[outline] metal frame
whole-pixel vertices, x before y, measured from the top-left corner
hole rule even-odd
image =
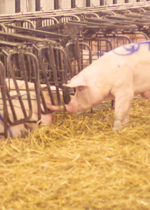
[[[35,55],[34,55],[30,53],[22,51],[24,50],[19,50],[19,52],[13,53],[9,53],[7,57],[7,74],[9,78],[11,78],[14,83],[16,94],[12,96],[11,97],[9,86],[6,89],[7,96],[9,104],[13,117],[11,120],[8,114],[8,121],[10,125],[15,125],[23,123],[29,121],[32,115],[32,107],[30,93],[28,84],[28,80],[34,82],[35,87],[36,99],[37,103],[38,117],[37,121],[41,120],[40,101],[39,94],[40,90],[38,61]],[[14,99],[19,101],[23,114],[23,118],[18,120],[17,115],[13,105],[13,101]],[[26,89],[25,90],[23,96],[21,93],[17,83],[17,79],[19,79],[24,80]],[[28,103],[29,110],[27,113],[22,97],[26,94]],[[27,57],[28,57],[28,61],[33,63],[29,64],[32,65],[32,77],[29,75],[31,75],[28,71],[27,66],[28,68],[27,61]],[[14,67],[14,58],[17,63]],[[16,66],[20,69],[15,70]]]

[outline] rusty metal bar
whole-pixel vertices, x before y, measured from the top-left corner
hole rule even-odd
[[[20,7],[21,9],[20,4],[20,0],[15,0],[15,13],[19,13],[20,11]]]
[[[66,38],[69,36],[65,35],[56,33],[43,31],[42,30],[28,29],[22,27],[7,25],[5,25],[6,27],[16,29],[16,31],[19,31],[23,33],[25,32],[28,33],[28,32],[32,34],[35,34],[37,36],[41,35],[49,38],[57,38],[55,39],[60,38]]]
[[[7,28],[3,25],[5,24],[0,23],[0,29],[4,31],[5,33],[7,30]]]
[[[54,10],[60,9],[59,8],[59,0],[54,0]]]
[[[90,7],[90,0],[86,0],[86,7]]]
[[[17,47],[18,47],[21,46],[19,47],[24,46],[24,44],[15,42],[9,42],[0,40],[0,47],[14,47],[12,48]]]
[[[40,75],[41,77],[43,82],[47,85],[47,89],[51,100],[52,105],[56,105],[55,104],[52,92],[50,86],[50,80],[52,77],[52,70],[53,68],[55,73],[56,71],[54,61],[53,52],[51,52],[50,56],[51,56],[49,59],[49,55],[48,57],[47,53],[49,50],[49,48],[44,47],[43,49],[43,47],[38,50],[38,56],[40,67],[42,71],[41,70]],[[46,104],[42,93],[42,89],[40,93],[41,96],[44,110],[43,109],[41,110],[42,114],[46,114],[51,112],[51,111],[47,109]],[[46,59],[48,63],[50,58],[50,65],[45,65],[45,63],[43,63],[45,59]],[[51,67],[51,70],[46,68]],[[42,56],[45,55],[44,57]],[[45,50],[45,54],[44,52]],[[48,73],[49,71],[49,75]]]
[[[2,121],[4,128],[4,133],[0,133],[2,136],[3,134],[6,139],[8,135],[7,130],[9,129],[7,123],[7,111],[6,96],[6,92],[5,77],[5,69],[3,64],[2,63],[1,61],[0,63],[0,81],[1,87],[0,85],[1,90],[1,94],[2,98],[1,98],[3,105],[3,112],[2,110],[3,114],[3,123]]]
[[[34,54],[29,52],[25,52],[25,56],[29,57],[31,59],[30,62],[32,61],[32,65],[30,67],[32,72],[31,73],[28,79],[29,80],[34,83],[36,96],[37,106],[38,122],[41,118],[41,114],[40,99],[40,85],[39,70],[39,63],[37,58]],[[27,86],[27,83],[26,84]]]
[[[71,8],[75,8],[76,7],[76,3],[75,0],[71,0]]]
[[[30,42],[35,43],[42,42],[44,44],[45,42],[45,44],[49,42],[51,42],[55,43],[54,41],[40,38],[29,36],[25,35],[21,35],[13,33],[12,35],[12,33],[8,33],[2,32],[0,30],[0,37],[1,35],[4,39],[5,37],[5,40],[10,39],[12,40],[12,38],[15,40]]]
[[[105,1],[104,3],[104,0],[100,0],[100,5],[104,5]]]
[[[35,0],[35,9],[36,11],[40,11],[41,6],[40,5],[40,0]]]

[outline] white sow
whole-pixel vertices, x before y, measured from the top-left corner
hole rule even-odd
[[[71,81],[65,86],[72,88],[76,88],[76,94],[72,98],[69,104],[64,106],[69,113],[75,113],[87,110],[99,104],[103,101],[108,100],[115,99],[115,115],[113,131],[120,131],[123,125],[129,122],[129,114],[132,100],[135,94],[141,94],[143,97],[150,98],[150,41],[144,41],[146,42],[134,43],[130,44],[119,47],[109,52],[104,55],[87,67],[77,75],[71,79]]]

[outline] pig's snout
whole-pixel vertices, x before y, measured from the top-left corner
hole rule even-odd
[[[69,113],[76,113],[76,110],[72,103],[67,104],[65,106],[65,110]]]
[[[65,109],[68,113],[72,113],[72,110],[70,109],[70,105],[65,104],[67,105],[65,105]]]
[[[57,105],[53,105],[49,103],[47,103],[47,108],[51,110],[52,111],[62,111],[66,108],[62,105],[62,106]]]

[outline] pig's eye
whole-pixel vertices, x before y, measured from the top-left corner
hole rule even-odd
[[[82,91],[84,89],[82,87],[78,87],[78,91]]]

